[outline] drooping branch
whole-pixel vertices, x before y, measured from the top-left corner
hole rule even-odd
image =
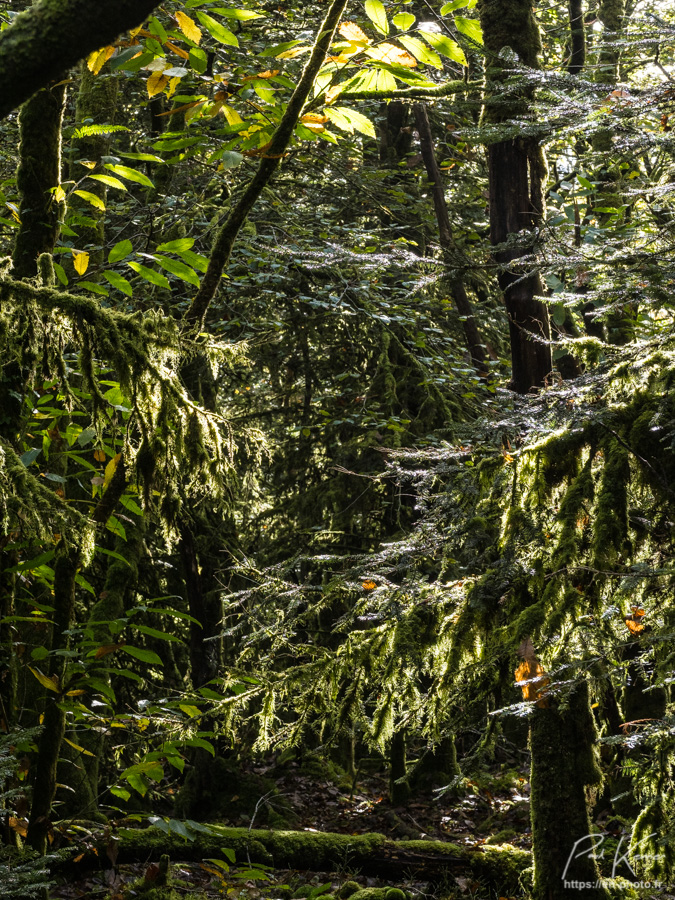
[[[60,78],[81,59],[98,48],[113,41],[121,33],[140,24],[158,4],[155,0],[97,0],[96,4],[88,0],[39,0],[31,8],[18,16],[12,25],[0,34],[0,119],[19,106],[41,88]]]
[[[445,256],[452,251],[454,244],[441,173],[435,156],[432,135],[426,107],[423,103],[416,103],[414,107],[415,121],[419,137],[421,154],[432,189],[432,193],[439,233],[439,240]],[[485,369],[485,354],[470,301],[461,276],[455,276],[450,283],[450,290],[456,307],[462,319],[464,333],[473,363],[479,369]]]
[[[309,59],[278,126],[264,152],[257,171],[242,196],[232,209],[215,242],[208,266],[200,287],[186,315],[187,324],[200,326],[216,291],[223,271],[229,260],[233,246],[239,231],[266,185],[270,182],[284,155],[318,73],[323,65],[344,9],[348,0],[334,0],[321,26]]]
[[[452,80],[439,85],[422,85],[390,90],[345,91],[338,94],[333,101],[354,100],[360,99],[369,100],[428,100],[473,91],[482,91],[482,82],[474,82],[459,80]],[[326,101],[323,91],[307,105],[306,111],[310,111],[324,105]]]

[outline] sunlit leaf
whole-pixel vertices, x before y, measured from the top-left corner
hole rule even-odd
[[[101,198],[91,192],[79,189],[74,191],[75,195],[79,196],[95,208],[102,211],[105,210],[105,204]]]
[[[153,182],[144,174],[134,169],[125,166],[108,163],[106,163],[105,168],[125,179],[136,182],[147,187],[154,188]]]
[[[427,47],[419,38],[408,35],[398,35],[397,39],[418,61],[439,69],[443,69],[443,64],[437,53]]]
[[[464,52],[458,44],[447,36],[432,32],[420,30],[420,33],[429,44],[439,53],[464,66],[468,65]]]
[[[114,46],[108,46],[93,52],[87,58],[87,67],[94,75],[98,74],[107,60],[112,56],[115,51]]]
[[[200,43],[202,35],[201,31],[194,21],[182,11],[176,11],[175,16],[180,29],[187,38],[196,44]]]
[[[366,0],[365,5],[365,11],[367,16],[371,20],[378,31],[385,36],[389,34],[389,24],[384,6],[380,0]]]
[[[415,16],[410,13],[402,13],[395,14],[392,20],[395,26],[400,30],[406,31],[415,23]]]
[[[483,45],[483,33],[479,21],[475,19],[470,19],[458,16],[454,18],[454,23],[458,30],[459,31],[471,40],[478,44]]]
[[[58,678],[55,676],[49,677],[40,672],[40,671],[29,666],[28,668],[35,677],[40,683],[44,687],[52,692],[59,693],[60,687],[59,689]]]
[[[168,281],[165,276],[135,261],[130,261],[126,263],[129,266],[146,280],[153,284],[166,290],[170,290],[170,286]]]
[[[348,40],[362,43],[364,46],[369,44],[370,40],[360,27],[356,23],[350,22],[343,22],[339,28],[339,33]]]
[[[72,251],[73,259],[73,263],[75,270],[79,275],[83,275],[87,270],[89,263],[89,253],[85,251],[74,250]]]
[[[204,12],[197,12],[196,14],[199,20],[208,31],[211,36],[221,43],[230,46],[238,47],[239,43],[237,38],[230,30],[226,28],[215,19]]]
[[[146,83],[147,92],[149,97],[152,97],[162,92],[168,84],[169,80],[163,73],[164,72],[156,71],[151,73]]]

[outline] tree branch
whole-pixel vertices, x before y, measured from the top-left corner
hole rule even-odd
[[[235,240],[242,225],[281,162],[318,73],[324,62],[346,4],[348,0],[334,0],[321,26],[309,59],[279,124],[261,159],[258,170],[241,197],[229,214],[215,242],[208,266],[201,285],[186,315],[186,323],[200,327],[217,289],[223,270],[228,263]]]
[[[63,76],[71,66],[98,48],[110,43],[121,33],[140,24],[158,4],[156,0],[76,0],[39,0],[31,8],[17,16],[12,25],[0,34],[0,118],[4,118],[41,88]]]

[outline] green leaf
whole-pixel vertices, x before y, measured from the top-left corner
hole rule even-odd
[[[102,273],[103,275],[113,287],[130,297],[133,295],[132,287],[128,280],[116,272],[107,270]]]
[[[193,269],[184,263],[161,256],[157,255],[155,258],[158,264],[167,271],[179,278],[197,287],[201,286],[200,285],[199,277]]]
[[[454,18],[454,23],[458,30],[459,31],[471,40],[478,44],[483,45],[483,36],[481,27],[479,21],[475,19],[470,19],[458,16]]]
[[[588,179],[581,175],[577,174],[577,179],[581,185],[585,188],[589,190],[594,190],[594,186],[592,182]]]
[[[84,447],[91,442],[97,433],[95,428],[90,427],[85,429],[79,434],[77,438],[77,442],[80,447]]]
[[[131,565],[128,561],[123,555],[118,553],[115,551],[109,550],[97,544],[96,544],[94,548],[95,552],[99,552],[118,560],[123,562],[128,565]]]
[[[105,210],[105,205],[102,199],[96,195],[90,192],[78,189],[73,192],[76,195],[80,197],[97,209],[101,210]]]
[[[141,648],[137,648],[126,645],[120,648],[126,653],[134,658],[147,663],[157,665],[163,665],[160,657],[153,651]]]
[[[266,13],[253,12],[253,11],[230,8],[216,8],[211,11],[217,12],[228,18],[233,18],[242,21],[248,21],[257,18],[266,17]]]
[[[75,577],[75,582],[81,587],[96,597],[96,592],[93,586],[81,575],[77,574]]]
[[[194,239],[186,237],[163,243],[158,246],[157,250],[161,252],[179,252],[191,249],[194,244]]]
[[[153,182],[144,174],[134,169],[125,166],[106,163],[105,168],[125,179],[132,181],[151,188],[155,188]]]
[[[121,538],[126,542],[126,532],[123,525],[119,521],[115,516],[110,516],[106,524],[107,529]]]
[[[133,246],[130,240],[126,239],[115,244],[108,254],[108,261],[110,264],[114,264],[130,254],[133,250]]]
[[[220,161],[222,168],[226,170],[237,167],[242,163],[244,158],[242,154],[236,151],[223,151]]]
[[[375,138],[376,135],[373,123],[363,114],[351,108],[339,107],[334,108],[341,113],[349,122],[353,129],[369,137]]]
[[[170,290],[170,285],[165,276],[141,264],[134,261],[130,261],[126,264],[148,281],[158,286],[167,290]]]
[[[78,287],[83,288],[93,293],[104,296],[108,296],[109,294],[107,287],[87,280],[78,282]]]
[[[406,31],[415,23],[415,16],[409,13],[399,13],[394,16],[392,20],[395,26],[400,30]]]
[[[166,640],[164,641],[183,643],[181,639],[178,636],[160,631],[144,625],[132,625],[131,627],[140,632],[160,640]]]
[[[206,71],[208,63],[206,52],[200,48],[190,48],[189,60],[192,67],[198,74],[202,74]]]
[[[418,38],[407,35],[398,35],[397,39],[418,61],[439,69],[443,68],[442,62],[438,54],[431,50]]]
[[[101,174],[94,174],[89,176],[90,179],[96,180],[110,186],[125,191],[129,189],[118,179],[114,177]]]
[[[476,0],[451,0],[451,1],[442,6],[439,14],[443,16],[457,9],[466,7],[473,8],[476,6]]]
[[[176,251],[183,259],[186,262],[195,269],[203,273],[207,271],[209,262],[207,257],[189,250],[185,251]]]
[[[68,279],[64,269],[59,263],[55,262],[53,263],[55,272],[60,283],[67,287],[68,283]]]
[[[239,43],[237,37],[229,30],[212,17],[205,13],[197,11],[196,15],[199,20],[209,32],[213,38],[226,45],[231,46],[238,47]]]
[[[110,793],[119,798],[125,801],[129,800],[131,796],[130,792],[122,788],[116,787],[110,787]]]
[[[420,30],[420,33],[424,38],[436,51],[463,66],[468,65],[464,52],[458,44],[447,36],[431,32]]]
[[[35,460],[39,455],[42,449],[38,448],[34,448],[27,451],[21,455],[20,460],[25,467],[29,467]]]
[[[384,6],[380,0],[366,0],[365,5],[365,11],[367,16],[371,20],[378,31],[385,36],[389,34],[389,24]]]

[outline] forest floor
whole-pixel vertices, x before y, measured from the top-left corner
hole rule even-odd
[[[220,824],[255,829],[271,827],[296,831],[332,832],[354,835],[376,832],[394,840],[439,840],[478,850],[485,845],[509,844],[527,852],[531,849],[529,794],[526,760],[521,768],[511,763],[496,764],[462,780],[459,790],[428,789],[415,791],[406,804],[395,808],[389,802],[386,776],[378,771],[359,774],[353,782],[329,764],[315,758],[306,761],[287,761],[282,765],[271,759],[245,764],[217,795],[222,813],[218,818]],[[485,900],[496,896],[493,890],[462,874],[449,877],[447,885],[434,885],[412,872],[402,881],[399,875],[393,884],[346,869],[335,872],[300,871],[248,866],[239,858],[228,870],[212,860],[194,863],[172,858],[173,900],[213,900],[227,896],[235,900],[318,900],[336,895],[348,880],[363,888],[395,886],[404,890],[409,898],[451,897],[469,900]],[[137,883],[152,867],[149,861],[132,865],[121,865],[96,873],[89,872],[52,888],[52,900],[127,900],[145,897]],[[607,825],[606,816],[601,815],[596,824]]]
[[[429,839],[446,841],[469,848],[506,842],[528,851],[532,842],[529,821],[529,786],[526,767],[521,771],[506,764],[464,780],[461,793],[430,789],[416,791],[405,805],[394,808],[388,800],[388,782],[383,773],[357,774],[356,781],[338,777],[329,763],[322,778],[322,763],[314,758],[310,765],[292,761],[280,766],[272,759],[245,765],[243,779],[233,780],[230,798],[225,796],[220,824],[257,828],[269,827],[348,834],[380,833],[394,840]],[[228,874],[211,863],[185,863],[172,859],[175,895],[193,900],[229,896],[234,900],[302,897],[314,899],[338,890],[346,880],[354,880],[362,887],[380,887],[386,882],[349,871],[328,873],[281,870],[263,872],[249,881],[233,866]],[[132,886],[148,869],[148,864],[122,865],[53,886],[51,897],[55,900],[123,900],[137,895]],[[480,886],[459,875],[443,894],[448,895],[453,890],[470,898]],[[429,896],[430,884],[412,879],[398,885],[414,896]],[[251,798],[242,806],[236,785],[247,784],[247,794],[258,780],[262,792],[253,806]]]

